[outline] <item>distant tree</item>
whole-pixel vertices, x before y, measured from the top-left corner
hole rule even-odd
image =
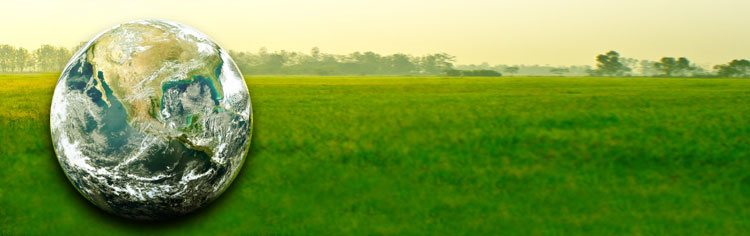
[[[37,49],[33,52],[33,56],[35,63],[37,67],[37,71],[46,72],[61,71],[69,59],[71,55],[69,50],[63,47],[56,47],[49,45],[43,45]]]
[[[463,74],[462,70],[453,69],[449,69],[445,71],[445,72],[447,76],[457,77],[458,76],[462,76]]]
[[[445,53],[439,53],[435,54],[431,54],[425,56],[420,59],[420,65],[422,73],[427,74],[439,74],[444,72],[453,68],[453,62],[455,61],[455,57]]]
[[[569,72],[569,70],[568,68],[560,67],[558,68],[554,68],[550,69],[550,73],[560,76],[561,75]]]
[[[627,72],[634,72],[635,68],[637,68],[639,65],[640,60],[633,58],[621,57],[620,60],[623,65],[629,68],[629,71]]]
[[[26,71],[29,66],[33,63],[31,55],[27,49],[23,48],[17,48],[13,56],[13,62],[15,69],[16,72],[22,72]]]
[[[517,73],[518,73],[520,68],[517,66],[508,66],[510,67],[506,67],[503,71],[503,72],[513,75]]]
[[[408,74],[413,73],[416,69],[416,65],[411,57],[405,54],[394,54],[384,58],[386,62],[387,66],[387,72],[390,74]]]
[[[672,57],[664,57],[660,59],[660,61],[655,64],[655,66],[662,74],[663,75],[667,77],[671,77],[673,73],[677,70],[677,61]]]
[[[489,77],[499,77],[503,75],[499,72],[492,70],[473,70],[471,71],[466,71],[464,72],[464,76],[470,76]]]
[[[249,66],[250,62],[248,54],[244,52],[240,52],[232,50],[228,50],[230,51],[228,52],[236,65],[240,70],[243,73],[250,73],[250,69]]]
[[[27,71],[33,64],[30,53],[27,49],[21,47],[17,48],[9,45],[0,45],[0,72],[20,72]]]
[[[0,71],[3,72],[8,72],[11,70],[13,62],[14,52],[15,48],[13,46],[7,45],[0,45]]]
[[[55,51],[53,61],[54,62],[53,67],[51,71],[62,71],[70,59],[72,55],[72,54],[69,49],[68,49],[64,47],[58,47]]]
[[[717,71],[717,75],[724,77],[736,77],[745,78],[750,77],[750,61],[743,59],[733,60],[725,65],[718,65],[714,67]]]
[[[315,61],[319,61],[321,58],[322,57],[320,49],[317,47],[313,47],[311,50],[310,54],[311,58],[315,60]]]
[[[382,62],[381,64],[382,59],[381,55],[373,52],[368,51],[368,52],[361,53],[357,52],[350,54],[350,56],[355,65],[357,75],[358,74],[380,74],[382,71]]]
[[[593,70],[593,75],[606,76],[621,76],[632,70],[622,62],[621,62],[619,53],[615,51],[610,51],[605,54],[601,54],[596,57],[597,65],[597,69]]]
[[[639,64],[640,64],[640,69],[639,71],[640,75],[645,76],[653,76],[657,75],[662,72],[660,72],[656,67],[657,62],[646,60],[641,60]]]
[[[276,52],[265,55],[262,59],[262,63],[260,66],[259,70],[271,74],[280,73],[287,59],[285,51]]]
[[[322,53],[319,66],[313,68],[313,70],[316,74],[323,75],[327,75],[336,74],[340,72],[339,68],[341,64],[335,55],[323,54]]]
[[[445,71],[445,72],[447,76],[460,76],[481,77],[499,77],[503,75],[499,72],[492,70],[463,70],[449,69]]]
[[[691,65],[690,61],[687,58],[683,57],[676,59],[672,57],[664,57],[659,61],[654,64],[655,68],[660,71],[662,76],[668,77],[679,76],[688,76],[691,72],[696,70],[697,68]]]
[[[696,70],[696,66],[695,68],[688,59],[684,57],[680,57],[677,61],[677,74],[675,75],[684,76],[688,76],[692,75],[691,71],[692,72]]]

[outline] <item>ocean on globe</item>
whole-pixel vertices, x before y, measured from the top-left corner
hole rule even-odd
[[[203,34],[182,24],[158,20],[146,20],[121,24],[95,37],[74,55],[62,73],[55,88],[50,113],[51,137],[60,166],[74,187],[88,200],[102,209],[120,216],[137,219],[162,219],[183,215],[207,204],[218,197],[230,184],[241,168],[249,148],[253,120],[249,93],[243,77],[228,53]]]

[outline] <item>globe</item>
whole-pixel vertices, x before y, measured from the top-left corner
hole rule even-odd
[[[178,23],[158,20],[147,20],[124,23],[102,33],[91,40],[71,58],[57,82],[52,100],[50,117],[51,137],[60,166],[72,185],[88,200],[103,210],[128,218],[141,219],[163,219],[186,214],[208,204],[226,190],[240,170],[249,148],[253,120],[249,93],[243,77],[228,53],[199,31]]]

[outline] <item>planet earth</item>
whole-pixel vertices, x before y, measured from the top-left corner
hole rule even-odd
[[[240,170],[249,148],[253,119],[249,93],[243,77],[228,53],[199,31],[181,24],[159,20],[146,20],[121,24],[96,36],[75,54],[66,66],[55,87],[50,114],[51,136],[60,166],[74,187],[88,200],[103,210],[128,218],[141,219],[164,219],[186,214],[208,204],[226,190]]]

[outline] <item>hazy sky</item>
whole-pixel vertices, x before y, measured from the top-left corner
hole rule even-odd
[[[417,55],[434,52],[445,52],[456,56],[460,64],[487,62],[491,64],[545,64],[558,65],[593,64],[595,55],[611,49],[618,50],[623,56],[655,60],[663,56],[685,56],[703,65],[720,63],[739,58],[750,58],[750,0],[520,0],[516,1],[496,0],[350,0],[346,1],[316,0],[221,1],[217,0],[189,1],[128,0],[116,1],[88,0],[60,1],[22,0],[4,0],[0,5],[0,44],[11,44],[33,49],[44,43],[71,47],[118,23],[145,18],[161,18],[188,24],[204,32],[227,49],[255,51],[261,47],[276,50],[308,51],[315,46],[328,53],[347,53],[355,51],[372,51],[385,54],[399,52]]]

